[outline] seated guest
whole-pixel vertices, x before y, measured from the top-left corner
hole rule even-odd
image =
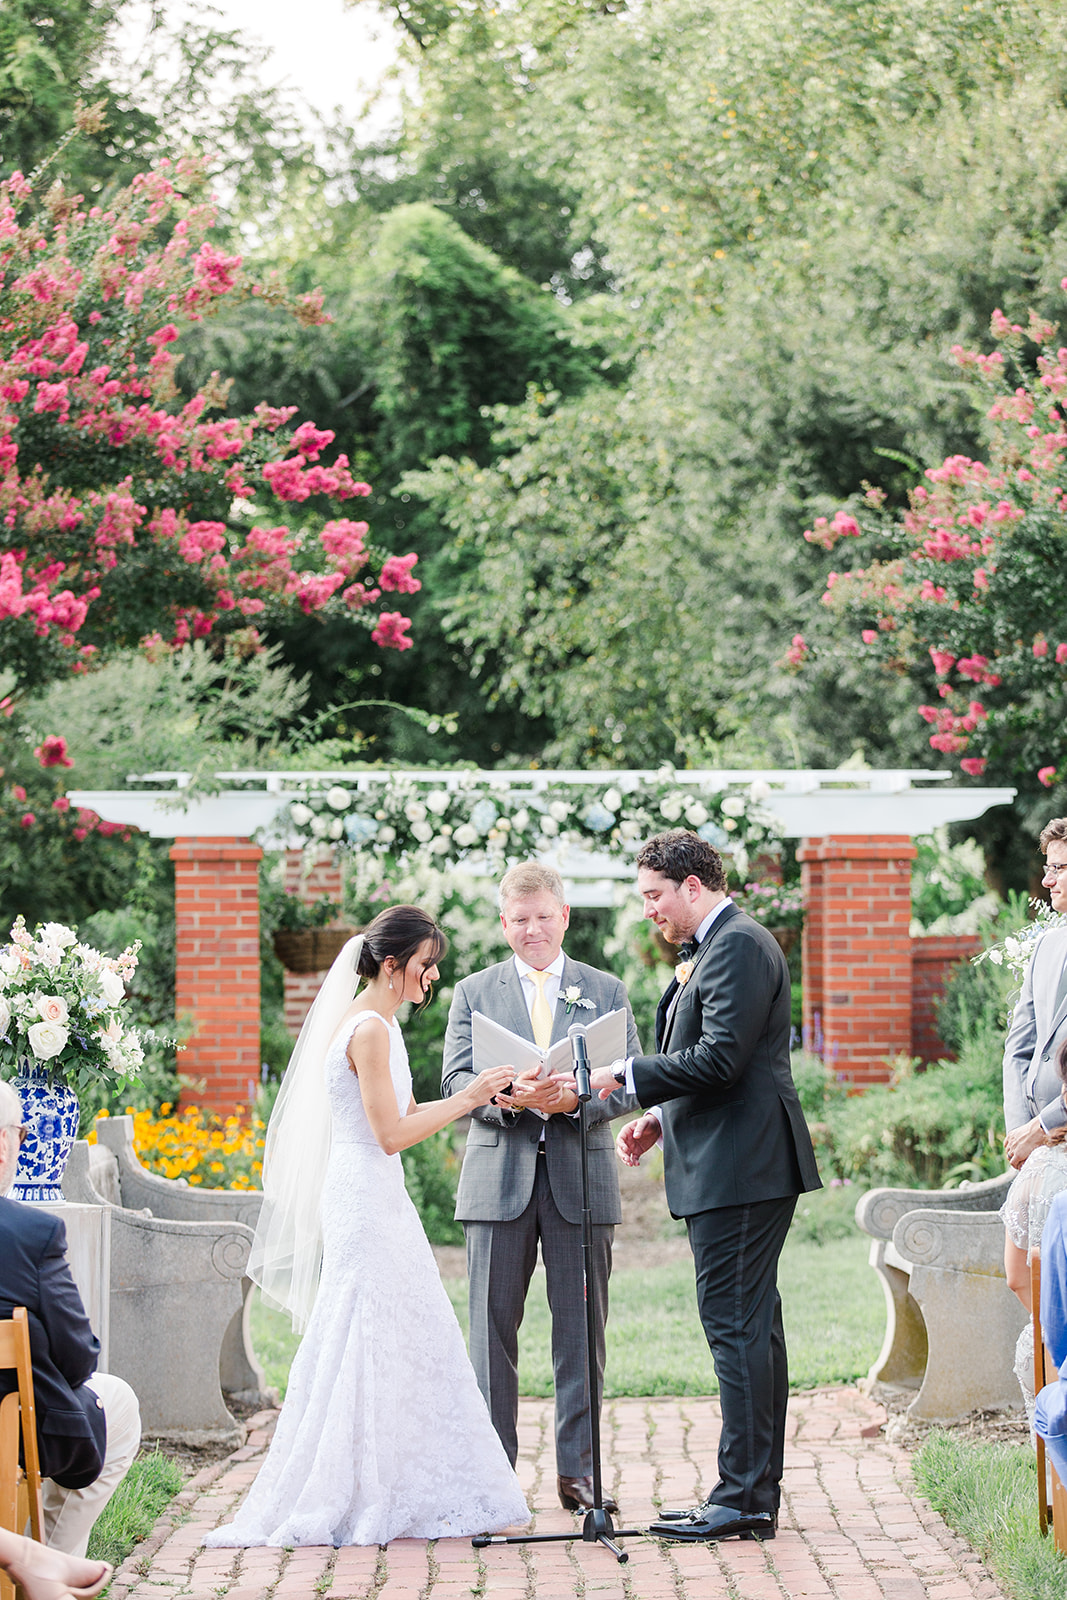
[[[1060,1378],[1045,1386],[1037,1396],[1035,1414],[1035,1429],[1044,1441],[1050,1457],[1061,1479],[1067,1484],[1067,1333],[1067,1190],[1058,1194],[1051,1202],[1041,1241],[1041,1296],[1040,1313],[1044,1342],[1054,1363],[1060,1370]]]
[[[28,1311],[46,1544],[75,1557],[84,1557],[91,1528],[131,1464],[140,1442],[140,1418],[136,1396],[128,1384],[113,1375],[95,1373],[100,1346],[91,1328],[67,1261],[65,1226],[50,1210],[5,1198],[15,1178],[21,1140],[22,1106],[11,1084],[0,1082],[0,1318],[10,1317],[15,1306],[25,1306]],[[18,1387],[15,1373],[0,1371],[0,1396]]]

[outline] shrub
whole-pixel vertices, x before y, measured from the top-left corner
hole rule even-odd
[[[182,1179],[190,1185],[211,1189],[230,1188],[248,1190],[258,1189],[261,1183],[264,1124],[258,1116],[234,1115],[223,1119],[193,1105],[174,1114],[166,1103],[158,1117],[148,1110],[133,1110],[135,1150],[144,1167],[167,1179]]]
[[[455,1147],[453,1130],[445,1129],[402,1153],[407,1190],[418,1211],[428,1238],[432,1244],[459,1244],[463,1242],[463,1229],[453,1216],[457,1183],[461,1158]]]

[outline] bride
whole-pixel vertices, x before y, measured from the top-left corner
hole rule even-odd
[[[417,1107],[396,1011],[405,1002],[428,1003],[446,939],[425,911],[403,904],[386,909],[344,948],[327,977],[298,1040],[268,1128],[264,1164],[264,1202],[248,1269],[269,1301],[290,1311],[296,1331],[305,1330],[268,1456],[233,1522],[208,1536],[208,1546],[374,1545],[402,1537],[429,1539],[494,1531],[529,1520],[523,1494],[494,1431],[417,1211],[406,1192],[400,1153],[504,1090],[511,1075],[506,1066],[481,1073],[462,1094]]]

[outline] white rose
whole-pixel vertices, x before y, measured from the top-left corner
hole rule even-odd
[[[544,835],[550,837],[559,833],[559,825],[555,817],[550,814],[545,816],[541,820],[541,830]]]
[[[396,835],[395,829],[390,825],[385,825],[379,828],[377,835],[377,841],[384,845],[387,845],[395,841]]]
[[[120,1004],[125,996],[125,989],[121,977],[110,968],[104,968],[99,974],[99,983],[104,1000],[110,1007]]]
[[[42,1020],[61,1026],[67,1025],[69,1017],[68,1007],[66,1002],[61,996],[38,994],[35,1003],[37,1012]]]
[[[699,828],[709,819],[709,813],[705,806],[699,801],[695,801],[686,808],[685,814],[687,822],[694,828]]]
[[[11,1020],[11,1012],[9,1004],[4,996],[0,994],[0,1036],[6,1036]]]
[[[606,809],[613,812],[617,812],[622,803],[622,797],[621,793],[617,788],[611,787],[604,794],[602,798],[602,803]]]
[[[348,808],[350,800],[350,793],[341,786],[332,786],[327,792],[325,798],[328,805],[336,811],[342,811]]]
[[[513,815],[512,822],[513,828],[520,831],[524,831],[529,826],[530,818],[527,808],[522,808]]]
[[[496,826],[497,831],[505,834],[511,831],[512,825],[511,821],[504,816],[497,821]]]
[[[735,831],[737,827],[737,823],[735,819],[729,816],[725,816],[723,819],[723,827],[727,832],[731,832]]]
[[[328,829],[328,833],[329,837],[335,840],[339,840],[344,835],[344,823],[342,819],[338,818],[334,818],[329,822]]]
[[[21,962],[17,950],[10,945],[0,950],[0,971],[7,976],[13,976],[21,970]]]
[[[463,823],[456,828],[453,837],[456,845],[462,849],[467,849],[477,843],[479,836],[478,831],[468,823]]]
[[[549,815],[558,823],[565,821],[570,813],[571,807],[563,801],[555,801],[549,804],[548,811]]]
[[[66,1027],[49,1022],[41,1021],[29,1027],[27,1031],[27,1039],[37,1060],[49,1060],[61,1052],[68,1041],[69,1031]]]
[[[750,785],[749,796],[753,803],[760,804],[770,798],[772,791],[770,786],[764,779],[757,779]]]
[[[442,855],[448,852],[450,848],[450,839],[446,836],[440,835],[432,841],[431,848],[432,853],[438,855]]]
[[[299,827],[304,827],[311,821],[314,814],[309,807],[301,802],[294,802],[290,807],[290,816],[295,825]]]
[[[425,803],[429,811],[436,815],[443,815],[447,810],[451,802],[451,797],[446,790],[435,790],[427,795]]]
[[[721,801],[721,810],[724,816],[736,818],[742,816],[745,811],[745,802],[740,796],[728,795]]]
[[[685,802],[683,798],[676,794],[671,794],[660,805],[661,815],[667,820],[673,822],[678,820],[682,814]]]
[[[620,836],[626,841],[631,842],[639,838],[643,831],[638,823],[631,819],[627,819],[622,822],[619,828]]]
[[[428,822],[424,820],[415,820],[412,825],[411,831],[416,840],[422,843],[427,843],[434,837],[434,831],[432,825]]]
[[[310,831],[315,837],[320,838],[325,835],[328,827],[327,821],[322,815],[313,815],[310,824]]]
[[[404,808],[404,815],[411,823],[420,823],[426,820],[427,812],[426,806],[419,801],[409,801]]]
[[[74,931],[64,925],[52,922],[43,924],[42,936],[50,942],[64,948],[68,947],[76,943],[76,935]]]

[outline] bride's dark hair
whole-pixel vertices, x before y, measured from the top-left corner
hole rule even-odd
[[[430,916],[420,908],[408,904],[388,907],[372,920],[363,931],[363,945],[357,969],[358,975],[366,979],[376,979],[386,958],[393,959],[398,969],[403,970],[425,942],[430,941],[431,949],[427,965],[434,965],[448,951],[447,937]],[[431,987],[415,1010],[420,1012],[433,996]]]

